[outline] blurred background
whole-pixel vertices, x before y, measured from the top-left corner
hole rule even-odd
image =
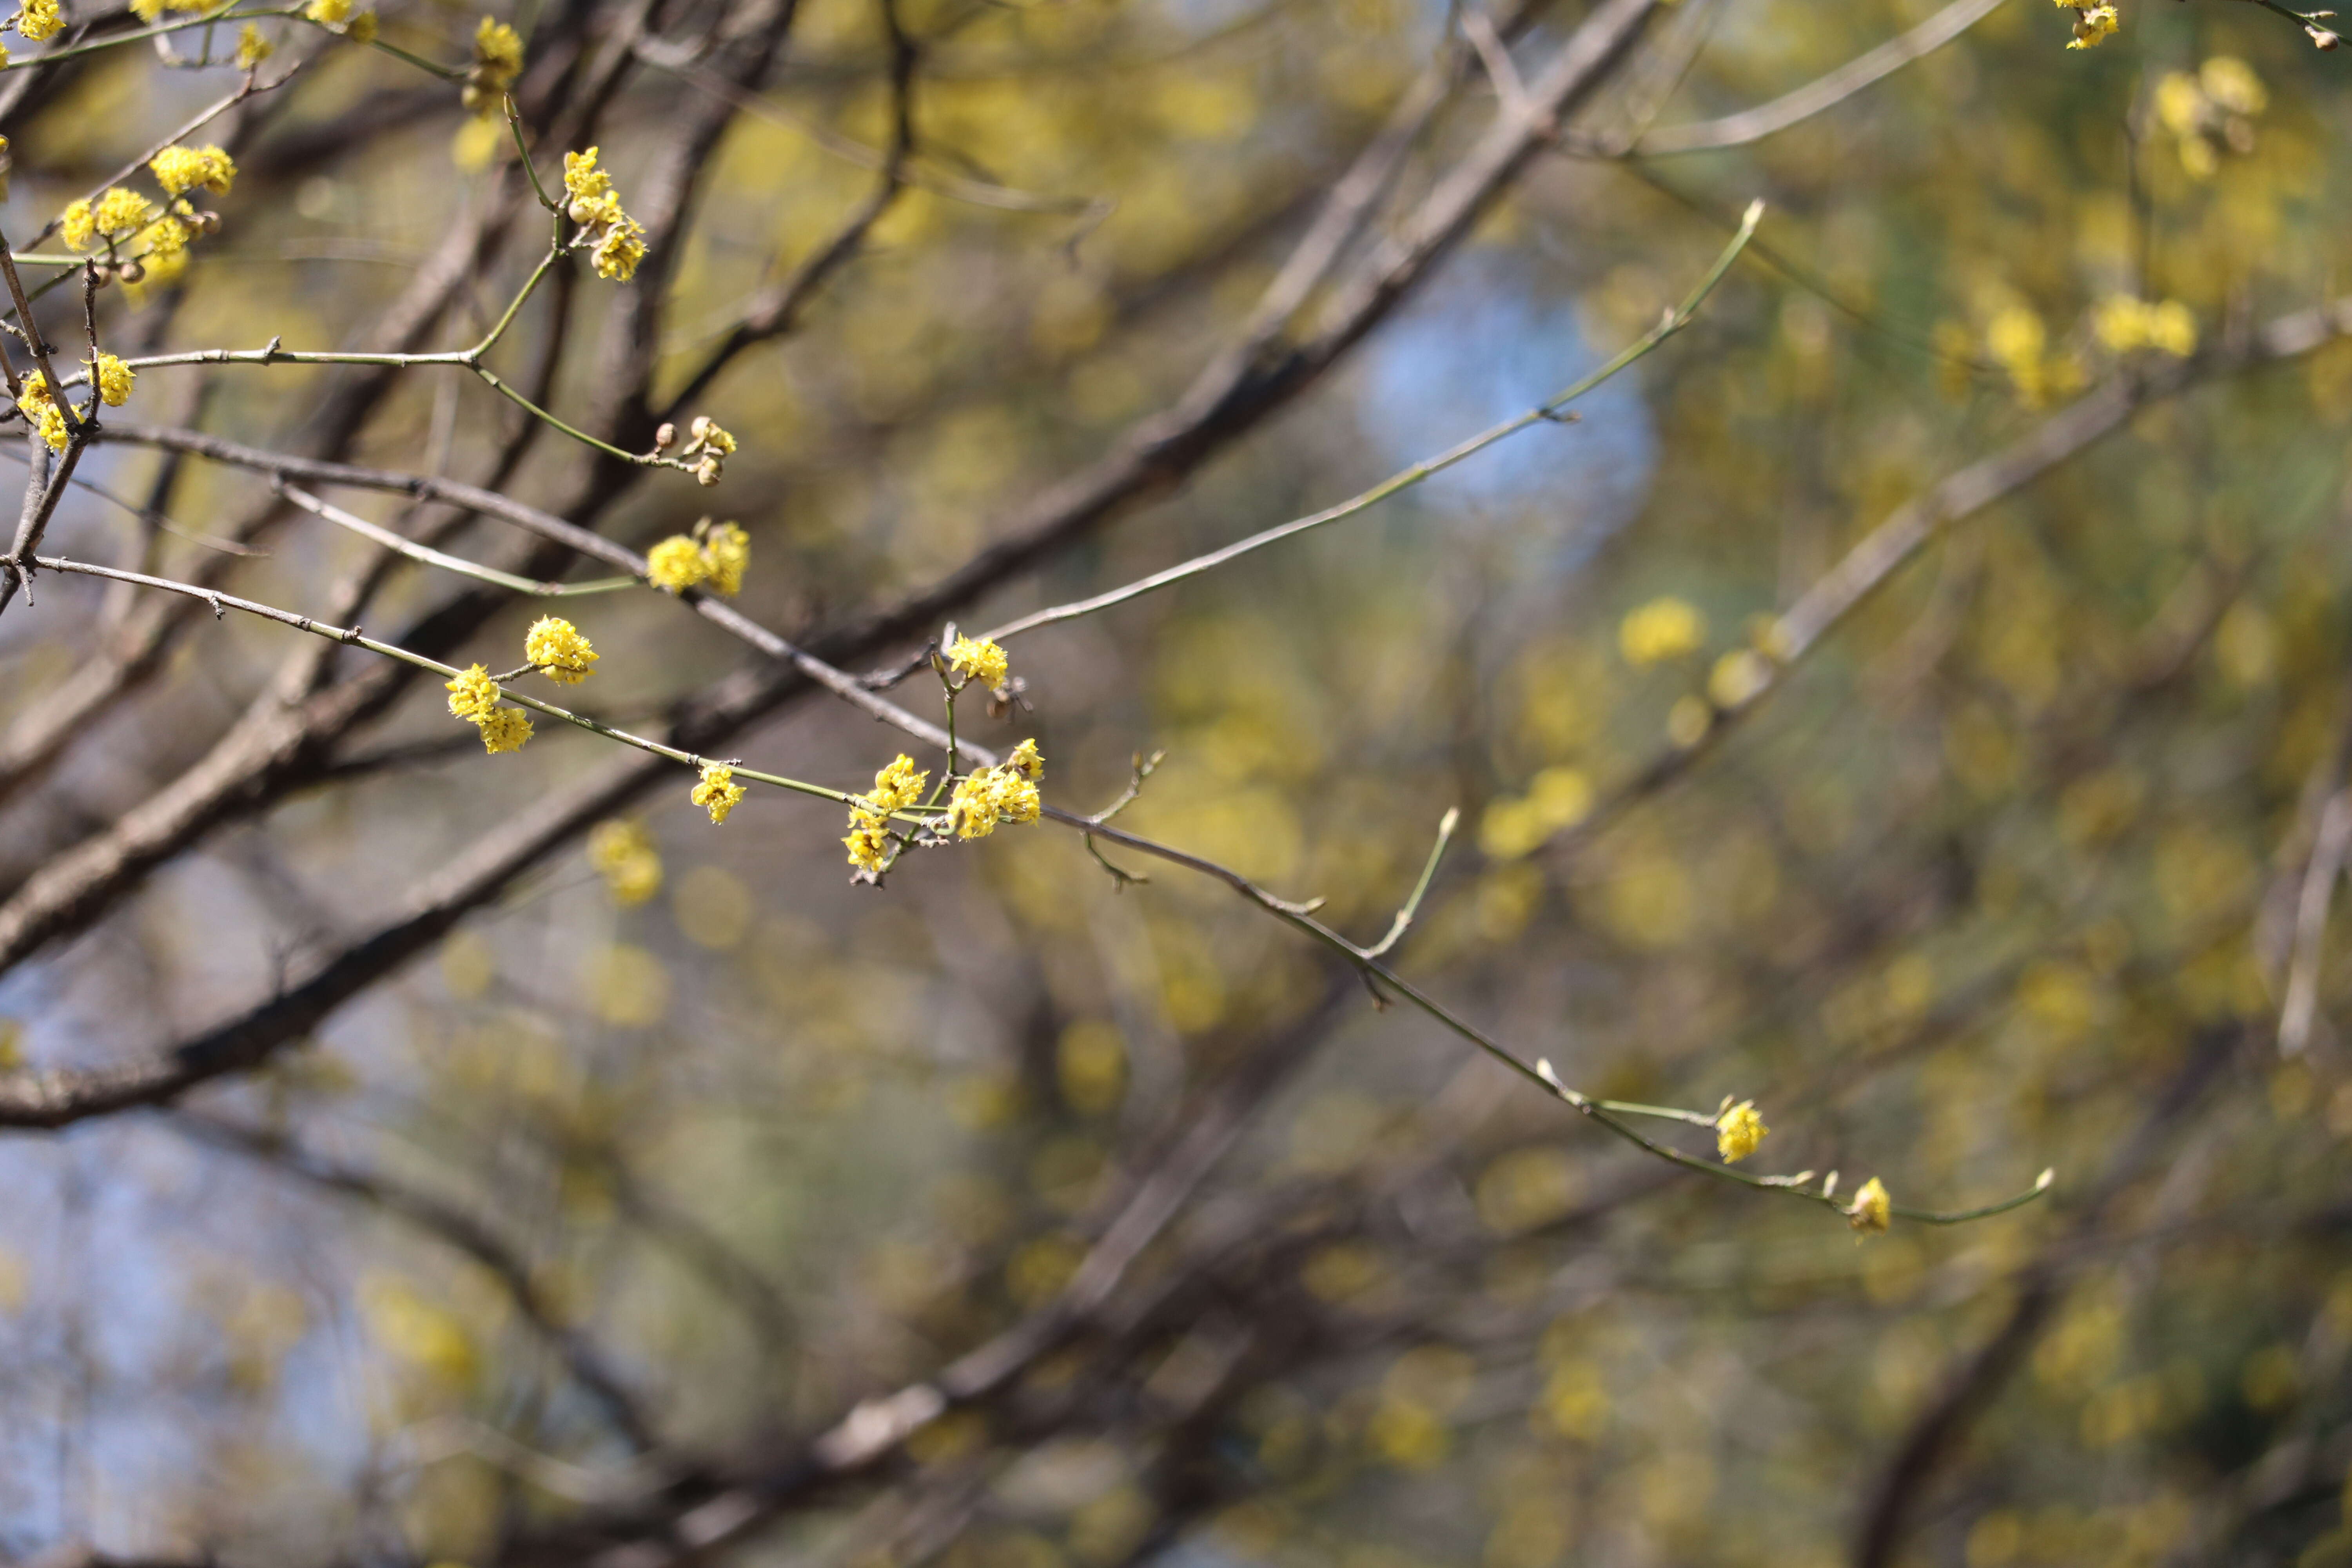
[[[2140,3],[2096,51],[2033,0],[1974,5],[1957,40],[1785,129],[1732,121],[1926,21],[1926,4],[1679,0],[1312,387],[1255,405],[1148,493],[921,624],[850,635],[1006,536],[1236,342],[1328,192],[1384,125],[1411,134],[1352,258],[1435,202],[1507,107],[1467,36],[1497,26],[1531,84],[1590,17],[1571,0],[1496,16],[1395,0],[802,0],[526,8],[520,105],[541,171],[590,140],[661,246],[634,286],[559,274],[492,359],[562,416],[629,447],[680,387],[742,442],[719,488],[607,467],[455,370],[154,367],[110,423],[194,427],[259,447],[488,483],[642,547],[710,515],[752,539],[743,611],[863,670],[1325,507],[1553,395],[1654,326],[1764,197],[1762,229],[1689,328],[1576,406],[1375,510],[1117,609],[1010,640],[1030,711],[962,721],[992,748],[1038,739],[1050,804],[1094,812],[1165,751],[1121,826],[1225,863],[1366,942],[1386,931],[1450,805],[1465,821],[1395,964],[1446,1005],[1590,1092],[1701,1108],[1753,1097],[1773,1131],[1748,1169],[1879,1174],[1902,1204],[1963,1209],[2058,1174],[2047,1201],[1976,1224],[1858,1239],[1827,1211],[1685,1175],[1609,1138],[1208,880],[1040,826],[906,859],[881,889],[849,884],[835,805],[763,791],[714,828],[675,769],[580,805],[446,929],[288,1031],[297,1047],[167,1105],[0,1135],[0,1552],[52,1563],[1261,1565],[2352,1563],[2347,930],[2329,911],[2352,740],[2352,350],[2262,336],[2352,287],[2347,58],[2253,5]],[[527,752],[488,759],[429,680],[367,688],[365,656],[100,583],[46,575],[0,625],[0,1006],[16,1077],[143,1058],[266,1005],[612,759],[604,742],[546,721]],[[478,337],[541,254],[504,126],[400,59],[280,18],[257,92],[188,140],[230,146],[242,171],[184,276],[100,292],[107,349],[450,347]],[[539,607],[409,563],[366,582],[372,546],[278,504],[254,472],[102,441],[45,548],[208,584],[501,669]],[[192,30],[0,78],[16,243],[248,79]],[[1992,486],[1752,701],[1723,667],[1916,497],[2131,385],[2147,395],[2103,438]],[[759,660],[651,593],[572,602],[604,658],[581,706],[650,727]],[[858,790],[904,739],[840,702],[773,701],[723,747],[757,767]],[[511,568],[514,530],[341,489],[338,505]],[[383,40],[464,71],[478,13],[395,0]],[[695,383],[716,345],[845,236],[779,328]],[[908,73],[912,148],[890,186],[894,61]],[[2154,340],[2116,300],[2184,307]],[[2314,1005],[2282,1050],[2281,1011],[2299,973]],[[334,709],[299,744],[253,736]],[[891,695],[935,716],[928,676]]]

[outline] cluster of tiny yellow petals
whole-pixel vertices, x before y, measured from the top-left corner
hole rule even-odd
[[[1696,607],[1677,597],[1666,596],[1652,600],[1630,613],[1621,624],[1619,637],[1621,653],[1630,665],[1647,666],[1679,658],[1698,651],[1705,644],[1706,630],[1705,618]]]
[[[200,186],[216,195],[227,195],[236,173],[234,162],[225,150],[214,144],[199,148],[175,145],[163,150],[149,162],[149,169],[166,194],[175,198]]]
[[[1009,659],[1005,650],[992,641],[973,639],[959,635],[947,647],[945,654],[951,674],[965,681],[976,681],[984,688],[993,689],[1003,685],[1009,674]]]
[[[63,451],[68,443],[68,431],[64,414],[56,402],[42,372],[36,370],[27,373],[22,381],[18,406],[21,413],[39,432],[46,442],[53,450]]]
[[[863,871],[879,873],[887,865],[892,840],[886,822],[890,814],[919,804],[929,779],[928,771],[918,769],[910,757],[902,753],[876,773],[872,790],[852,800],[847,834],[843,841],[851,864]]]
[[[564,183],[567,195],[574,200],[592,200],[607,195],[611,189],[610,175],[597,166],[599,148],[591,147],[583,152],[567,152],[564,155]]]
[[[654,585],[676,594],[696,584],[709,574],[701,549],[693,540],[684,535],[674,535],[656,544],[647,553],[647,577]]]
[[[659,889],[663,878],[663,865],[652,839],[640,824],[614,818],[596,825],[587,838],[587,852],[591,865],[601,874],[614,902],[626,908],[645,902]]]
[[[863,797],[873,813],[883,816],[915,805],[921,800],[929,777],[929,771],[918,769],[908,756],[902,753],[876,773],[873,789]]]
[[[329,26],[338,25],[346,21],[351,12],[351,0],[310,0],[303,14],[310,21]]]
[[[509,26],[485,15],[480,20],[474,41],[474,61],[461,96],[466,109],[483,113],[493,112],[522,70],[523,47],[519,34]]]
[[[982,769],[957,782],[946,813],[936,828],[942,835],[969,839],[989,836],[1001,823],[1017,825],[1034,823],[1042,814],[1042,798],[1037,781],[1043,774],[1043,759],[1033,741],[1024,741],[1006,763],[996,767]]]
[[[58,0],[25,0],[13,24],[21,36],[30,41],[43,41],[61,31],[65,24]]]
[[[498,707],[500,690],[481,664],[474,664],[445,684],[449,694],[448,708],[452,716],[477,725],[488,752],[493,754],[520,749],[531,736],[532,729],[529,716],[519,710]]]
[[[706,519],[691,535],[674,535],[656,543],[647,553],[647,578],[654,585],[676,593],[706,582],[719,594],[730,596],[740,592],[750,562],[750,536],[732,521],[710,526]]]
[[[2074,40],[2067,47],[2070,50],[2095,47],[2118,30],[2119,19],[2116,5],[2108,3],[2095,3],[2092,0],[2054,0],[2059,8],[2076,12],[2073,24]]]
[[[534,622],[526,633],[525,660],[549,679],[562,684],[578,684],[589,675],[599,657],[587,638],[568,620],[546,616]]]
[[[2150,302],[2120,293],[2100,303],[2093,316],[2093,329],[2099,341],[2111,353],[2121,354],[2151,348],[2177,358],[2186,358],[2194,353],[2198,338],[2197,323],[2187,307],[2179,300]]]
[[[121,406],[129,401],[136,374],[118,357],[112,354],[101,353],[92,365],[94,382],[105,405],[109,406]]]
[[[260,31],[257,24],[247,22],[241,30],[236,56],[238,68],[251,71],[274,53],[275,46]]]
[[[1881,1234],[1888,1230],[1891,1223],[1891,1197],[1881,1180],[1874,1175],[1857,1191],[1853,1202],[1845,1211],[1851,1228],[1864,1235]]]
[[[1750,1100],[1728,1107],[1720,1113],[1716,1121],[1719,1156],[1727,1163],[1736,1163],[1753,1153],[1769,1131]]]
[[[94,203],[86,197],[70,204],[59,219],[60,232],[67,244],[74,249],[91,249],[102,237],[110,239],[145,227],[154,217],[152,205],[140,193],[121,187],[110,187]]]
[[[495,709],[500,689],[489,678],[485,667],[477,662],[445,684],[449,693],[448,707],[452,717],[472,721]]]
[[[584,151],[564,154],[566,211],[591,246],[591,261],[599,277],[616,281],[629,281],[646,252],[644,229],[626,213],[613,188],[610,174],[598,166],[599,148],[592,146]]]
[[[713,825],[723,824],[731,811],[746,795],[746,788],[733,783],[733,771],[730,766],[707,763],[701,769],[699,781],[691,793],[690,798],[693,805],[706,809]]]
[[[488,753],[495,754],[520,749],[533,735],[533,727],[529,716],[520,709],[501,708],[484,715],[477,721]]]
[[[749,564],[750,542],[748,534],[733,521],[719,523],[707,533],[702,549],[711,586],[722,595],[731,596],[740,592]]]

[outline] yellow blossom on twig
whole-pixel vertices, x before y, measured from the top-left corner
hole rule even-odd
[[[1003,685],[1009,672],[1009,659],[1005,650],[992,641],[973,639],[960,635],[946,647],[945,654],[951,674],[966,681],[976,681],[983,687],[992,689]]]
[[[701,769],[700,779],[690,794],[691,803],[707,810],[713,825],[723,824],[733,808],[744,798],[747,792],[743,786],[734,784],[732,767],[716,763],[705,763]]]
[[[62,30],[65,25],[58,0],[25,0],[13,24],[23,37],[35,42],[46,40]]]
[[[236,172],[233,159],[221,148],[215,145],[194,148],[177,145],[164,149],[150,161],[148,167],[166,194],[175,198],[198,186],[223,196],[229,193]]]
[[[1632,611],[1620,625],[1620,650],[1629,665],[1647,666],[1679,658],[1699,650],[1706,639],[1706,619],[1696,608],[1680,598],[1664,595]]]
[[[1874,1175],[1857,1191],[1853,1204],[1845,1210],[1851,1228],[1863,1235],[1881,1234],[1888,1230],[1891,1221],[1891,1198],[1881,1180]]]
[[[561,684],[578,684],[586,679],[599,657],[589,641],[569,620],[546,616],[532,623],[526,635],[525,660],[545,677]]]
[[[1727,1163],[1736,1163],[1752,1154],[1769,1131],[1751,1100],[1743,1100],[1724,1110],[1716,1121],[1719,1155]]]
[[[598,824],[589,834],[586,851],[591,864],[603,877],[614,903],[626,907],[644,903],[658,890],[663,879],[663,865],[651,837],[641,825],[632,821],[614,819]]]
[[[92,365],[93,379],[103,403],[109,406],[121,406],[129,401],[136,374],[114,354],[101,353]]]

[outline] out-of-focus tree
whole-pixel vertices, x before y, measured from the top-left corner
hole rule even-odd
[[[491,16],[431,4],[28,1],[0,65],[0,353],[23,506],[0,567],[0,1556],[62,1564],[1290,1563],[2352,1563],[2352,1084],[2341,877],[2352,847],[2351,110],[2331,14],[2252,3],[1802,6],[1764,0],[1408,6],[1392,0],[550,0]]]

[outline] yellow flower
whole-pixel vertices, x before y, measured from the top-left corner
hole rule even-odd
[[[18,406],[24,416],[37,428],[45,440],[54,450],[63,451],[68,443],[68,433],[64,416],[57,405],[41,372],[35,370],[27,373],[22,380]]]
[[[137,17],[143,22],[152,25],[157,21],[166,7],[165,0],[131,0],[131,9]]]
[[[1004,765],[1033,783],[1042,781],[1044,770],[1044,760],[1034,739],[1024,739],[1007,759]]]
[[[612,188],[610,175],[597,167],[599,149],[592,146],[582,153],[567,152],[564,155],[564,184],[567,194],[575,204],[587,204],[608,195]],[[572,214],[575,220],[584,223],[593,219],[576,208]]]
[[[1664,596],[1651,601],[1630,613],[1621,624],[1619,637],[1621,652],[1629,664],[1645,666],[1669,661],[1696,652],[1703,646],[1706,636],[1706,620],[1696,607],[1677,597]]]
[[[732,768],[722,764],[706,763],[701,768],[699,783],[692,790],[690,797],[692,804],[706,809],[713,825],[723,824],[731,811],[744,797],[747,792],[744,787],[732,783]]]
[[[909,757],[902,753],[876,773],[873,789],[861,798],[868,803],[874,814],[883,816],[914,805],[921,800],[929,776],[928,771],[917,769]]]
[[[595,244],[591,253],[592,264],[598,276],[607,280],[630,281],[646,252],[644,228],[625,213],[616,213],[614,219],[605,226],[603,236]]]
[[[1852,1229],[1866,1235],[1883,1233],[1888,1230],[1891,1221],[1891,1201],[1889,1194],[1879,1178],[1874,1176],[1857,1191],[1853,1205],[1845,1210]]]
[[[302,15],[312,22],[329,26],[340,25],[346,21],[351,12],[351,0],[311,0]]]
[[[858,869],[878,874],[887,864],[892,841],[880,820],[863,813],[853,812],[850,821],[850,829],[843,842],[848,852],[848,862]]]
[[[684,535],[673,535],[655,545],[647,553],[647,577],[654,585],[676,593],[696,584],[708,574],[708,566],[702,551],[693,540]]]
[[[2219,56],[2207,59],[2200,68],[2199,82],[2206,97],[2231,112],[2248,116],[2262,115],[2268,104],[2267,91],[2257,74],[2243,61],[2233,57]]]
[[[379,22],[377,12],[368,9],[356,15],[348,25],[345,35],[350,41],[363,46],[373,44],[377,37]]]
[[[499,687],[488,678],[485,666],[476,663],[445,684],[449,694],[448,708],[453,717],[472,721],[493,710],[500,694]]]
[[[519,750],[532,737],[532,724],[527,714],[518,709],[500,708],[485,714],[476,721],[480,731],[487,752],[492,754]]]
[[[708,574],[714,588],[722,595],[731,596],[740,592],[748,567],[750,550],[749,535],[733,521],[721,522],[708,531],[702,549]]]
[[[2066,46],[2070,50],[2095,47],[2119,29],[2117,10],[2114,5],[2099,5],[2079,13],[2073,26],[2074,40]]]
[[[27,40],[37,42],[46,40],[64,29],[65,24],[58,0],[25,0],[15,20],[16,30]]]
[[[2174,300],[2154,304],[2125,295],[2116,295],[2102,302],[2093,314],[2093,329],[2099,342],[2112,353],[2122,354],[2144,348],[2153,348],[2180,359],[2194,353],[2198,333],[2195,320],[2185,305]]]
[[[94,380],[106,406],[121,406],[127,402],[131,393],[135,373],[115,355],[101,353],[93,365]]]
[[[255,68],[274,52],[275,45],[263,36],[256,24],[249,22],[244,26],[240,35],[236,58],[238,67],[248,71]]]
[[[1719,1155],[1727,1163],[1736,1163],[1753,1153],[1769,1131],[1750,1100],[1726,1108],[1716,1121]]]
[[[200,148],[175,146],[165,149],[149,162],[150,170],[167,195],[176,198],[191,189],[201,186],[215,195],[227,195],[236,172],[233,160],[221,147],[211,145]]]
[[[97,243],[96,227],[90,201],[85,197],[72,202],[61,215],[59,230],[61,237],[69,247],[78,250],[91,249]]]
[[[997,786],[993,771],[983,771],[958,781],[941,825],[943,829],[967,840],[992,835],[998,824]]]
[[[153,205],[141,194],[123,187],[110,187],[102,194],[90,216],[90,224],[98,233],[108,236],[128,233],[146,226],[154,217]]]
[[[523,49],[519,34],[510,26],[485,15],[481,19],[474,41],[474,62],[461,97],[466,109],[491,112],[521,72]]]
[[[551,679],[562,684],[577,684],[584,680],[600,657],[584,636],[569,621],[554,616],[543,616],[532,624],[526,634],[525,660]]]
[[[596,825],[587,838],[587,854],[592,866],[604,877],[610,895],[617,904],[626,907],[644,903],[658,890],[663,879],[663,865],[651,837],[638,823],[614,818]]]
[[[992,641],[973,639],[959,635],[945,651],[951,673],[968,682],[975,680],[986,689],[994,689],[1005,682],[1009,670],[1009,660],[1004,649]]]
[[[1004,821],[1017,825],[1036,823],[1042,813],[1042,799],[1037,784],[1007,771],[1000,774],[995,805]]]

